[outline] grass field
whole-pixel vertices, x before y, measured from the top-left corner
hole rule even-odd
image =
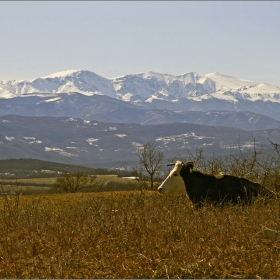
[[[187,197],[162,196],[152,191],[114,192],[18,196],[0,196],[0,278],[199,278],[280,278],[280,241],[267,238],[262,232],[262,225],[275,230],[280,230],[280,214],[279,201],[276,199],[265,204],[259,199],[251,206],[230,206],[223,208],[208,206],[198,210],[193,209]]]
[[[61,279],[92,278],[185,278],[193,279],[202,278],[280,278],[280,206],[279,202],[280,154],[280,147],[276,146],[276,154],[267,156],[255,150],[251,157],[241,151],[239,158],[234,154],[226,162],[214,157],[212,163],[199,152],[190,158],[198,169],[204,172],[215,173],[219,171],[259,182],[279,194],[272,200],[257,199],[249,206],[228,205],[222,208],[208,205],[200,209],[194,209],[187,196],[163,196],[155,191],[140,191],[137,182],[129,179],[112,176],[98,176],[98,180],[105,182],[101,192],[46,194],[39,190],[36,195],[35,189],[49,189],[56,178],[26,179],[2,181],[2,188],[27,188],[25,194],[31,191],[32,195],[4,194],[0,197],[0,278],[57,278]]]

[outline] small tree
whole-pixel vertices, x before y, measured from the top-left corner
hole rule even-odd
[[[154,187],[154,183],[157,178],[157,176],[162,166],[162,162],[164,158],[164,153],[158,149],[158,148],[155,143],[156,142],[149,141],[143,145],[143,147],[138,149],[137,151],[137,155],[139,160],[140,168],[140,172],[144,171],[144,172],[148,174],[150,181],[150,188],[153,189]]]
[[[55,182],[53,186],[54,191],[64,192],[75,193],[84,189],[87,189],[92,187],[93,186],[93,182],[96,178],[96,176],[90,176],[82,172],[78,171],[74,173],[65,173],[58,177]]]

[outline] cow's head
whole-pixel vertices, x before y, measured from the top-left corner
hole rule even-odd
[[[187,172],[192,172],[193,164],[192,162],[187,163],[185,164],[180,161],[176,161],[176,163],[168,164],[168,166],[174,166],[174,167],[161,185],[159,186],[158,191],[162,194],[170,194],[175,195],[186,194],[186,189],[184,181],[182,178],[181,174],[184,169],[184,173]]]

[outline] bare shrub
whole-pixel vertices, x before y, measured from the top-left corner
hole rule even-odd
[[[148,142],[144,144],[142,148],[137,149],[137,154],[139,161],[139,168],[138,172],[139,182],[143,183],[145,180],[145,173],[148,175],[150,183],[150,189],[153,190],[154,188],[154,183],[157,179],[157,177],[162,166],[162,162],[164,158],[164,153],[157,147],[155,142],[149,141]],[[142,177],[143,179],[140,178]]]
[[[52,189],[57,192],[75,193],[82,190],[86,190],[93,189],[93,190],[101,188],[103,186],[99,183],[94,186],[94,181],[96,180],[96,176],[90,176],[83,172],[78,171],[73,173],[66,172],[64,173],[56,179],[55,183],[53,184]]]

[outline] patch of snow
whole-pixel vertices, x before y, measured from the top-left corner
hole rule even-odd
[[[130,100],[133,95],[132,93],[127,93],[123,95],[122,98],[123,101],[130,101]],[[117,88],[121,87],[119,86],[120,87],[115,87]]]
[[[135,142],[130,143],[133,144],[131,145],[137,148],[143,147],[143,144]]]
[[[34,144],[32,143],[40,144],[43,142],[39,140],[37,140],[29,142],[29,144]]]
[[[195,96],[191,96],[186,99],[188,99],[192,100],[197,101],[207,100],[212,98],[212,96],[208,94],[203,94],[205,95]]]
[[[124,134],[115,134],[115,136],[122,138],[126,137],[128,135]]]
[[[241,144],[225,144],[222,142],[221,141],[220,146],[223,149],[229,149],[240,150],[244,150],[246,148],[252,148],[256,145],[255,144],[254,142],[245,142]]]
[[[183,142],[181,143],[186,144],[189,142],[184,140],[187,138],[192,137],[199,140],[206,139],[215,138],[213,137],[197,136],[195,133],[191,132],[189,133],[177,135],[168,136],[155,139],[155,141],[163,141],[165,145],[171,142]]]
[[[8,172],[3,172],[5,173],[0,173],[1,176],[13,176],[16,174]]]
[[[2,87],[4,86],[0,84],[1,88],[0,86],[0,98],[3,99],[10,99],[16,97],[17,95]]]
[[[5,136],[5,138],[6,140],[11,142],[11,141],[15,139],[16,138],[12,137]]]
[[[213,146],[214,144],[214,142],[210,143],[203,143],[202,147],[203,146]]]
[[[36,140],[36,138],[34,137],[22,137],[26,140],[33,140],[28,142],[30,144],[37,143],[35,144],[40,144],[43,142],[40,140]]]
[[[61,152],[60,155],[68,157],[78,157],[78,155],[66,152]]]
[[[64,150],[59,148],[53,147],[45,147],[45,151],[48,152],[54,151],[55,152],[60,152],[58,153],[63,152],[64,152]]]
[[[98,141],[100,139],[90,138],[85,140],[90,144],[88,145],[93,145],[93,143]]]
[[[238,101],[235,97],[230,94],[229,94],[226,92],[217,92],[212,94],[213,97],[218,99],[220,100],[224,100],[230,102],[236,103]]]
[[[41,173],[54,174],[60,173],[58,171],[46,170],[40,170]]]
[[[57,97],[49,99],[48,99],[38,103],[46,102],[46,103],[50,102],[54,102],[62,99],[60,98],[62,97]]]
[[[78,155],[67,152],[62,149],[55,147],[45,147],[45,152],[56,152],[63,156],[68,156],[66,157],[70,156],[71,158],[71,156],[78,157]]]

